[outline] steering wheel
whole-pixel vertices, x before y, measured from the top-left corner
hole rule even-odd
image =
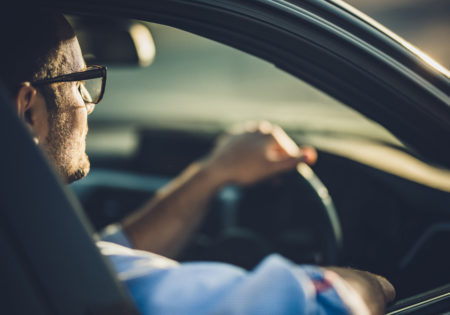
[[[297,263],[308,263],[334,265],[338,264],[339,254],[343,245],[341,226],[332,200],[326,187],[310,167],[304,163],[299,163],[295,171],[283,174],[249,187],[240,188],[232,186],[225,188],[219,195],[220,207],[218,217],[210,220],[210,224],[214,227],[214,222],[220,222],[212,233],[212,226],[208,234],[213,237],[201,239],[194,248],[195,256],[188,255],[188,259],[203,259],[214,260],[231,263],[249,269],[253,268],[259,261],[270,253],[277,252]]]
[[[338,263],[340,251],[342,250],[343,246],[342,228],[339,219],[337,212],[332,199],[326,187],[320,179],[306,163],[299,163],[297,166],[297,171],[310,186],[313,191],[313,195],[317,198],[318,206],[326,218],[327,225],[326,226],[326,233],[325,261],[329,264],[335,265]]]

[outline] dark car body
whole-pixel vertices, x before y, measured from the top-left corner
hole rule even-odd
[[[309,183],[293,172],[245,189],[227,187],[210,206],[214,209],[180,259],[185,260],[213,259],[230,262],[249,268],[266,254],[277,251],[298,263],[336,263],[381,273],[393,282],[401,299],[437,288],[433,291],[397,305],[398,314],[441,314],[449,309],[450,256],[447,249],[450,238],[450,189],[448,169],[450,165],[450,81],[448,72],[410,45],[347,5],[337,1],[101,1],[61,1],[39,1],[41,6],[78,16],[97,17],[132,18],[168,25],[212,39],[258,57],[305,81],[383,126],[399,139],[403,146],[369,143],[350,142],[343,146],[345,152],[352,147],[356,153],[368,149],[373,158],[369,161],[318,145],[320,159],[313,169],[326,185],[335,203],[344,236],[343,246],[336,261],[319,258],[328,244],[326,239],[315,239],[326,221],[322,214],[306,215],[296,212],[298,203],[317,209],[318,200]],[[177,172],[211,148],[215,134],[203,134],[157,128],[141,130],[138,154],[127,160],[92,159],[92,166],[104,169],[74,187],[79,196],[94,227],[99,229],[123,216],[152,194]],[[62,242],[38,250],[36,224],[47,224],[47,232],[61,233],[66,229],[73,230],[87,246],[95,262],[83,257],[83,268],[76,268],[75,277],[88,269],[91,262],[100,269],[103,263],[83,227],[69,227],[84,214],[72,215],[72,206],[64,200],[64,193],[52,176],[34,171],[36,165],[30,165],[27,173],[8,166],[14,158],[2,162],[11,179],[19,184],[29,173],[35,182],[48,176],[49,186],[39,185],[42,190],[38,199],[26,198],[20,204],[13,203],[20,193],[19,188],[2,189],[10,213],[14,207],[22,208],[20,219],[11,214],[2,222],[10,222],[9,233],[20,240],[20,248],[34,248],[18,251],[23,264],[44,267],[33,268],[32,277],[42,284],[37,300],[44,299],[50,313],[79,313],[62,311],[78,299],[94,304],[87,293],[64,301],[57,297],[60,286],[75,280],[64,277],[74,262],[59,261],[61,278],[56,276],[44,277],[59,268],[46,266],[46,258],[36,258],[40,253],[69,252]],[[111,305],[113,300],[124,301],[125,308],[129,308],[127,297],[116,282],[105,293],[103,304]],[[27,210],[38,204],[47,204],[44,217],[26,218]],[[30,141],[22,141],[20,146],[11,151],[11,156],[20,155],[21,150],[38,154]],[[104,271],[98,279],[90,279],[101,290],[114,276]],[[233,229],[223,229],[230,206],[233,210]],[[118,203],[120,209],[111,215],[104,206],[105,201]],[[400,171],[389,163],[401,164],[417,171]],[[74,291],[82,290],[87,281],[74,284]],[[58,203],[47,187],[56,187]],[[177,156],[169,168],[163,161]],[[47,235],[43,242],[51,243],[55,236]],[[7,143],[13,148],[16,142],[14,136]],[[23,220],[29,223],[15,231]],[[55,208],[67,208],[61,215]],[[52,224],[45,223],[45,218],[52,218]],[[81,245],[74,252],[84,252]]]

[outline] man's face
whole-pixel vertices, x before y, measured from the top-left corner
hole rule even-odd
[[[38,141],[40,145],[47,153],[59,172],[66,181],[70,183],[83,177],[89,172],[90,164],[87,156],[85,152],[85,141],[88,129],[87,122],[87,115],[91,113],[94,105],[90,105],[86,106],[79,92],[79,82],[64,82],[52,84],[45,88],[41,94],[47,105],[47,120],[48,128],[41,129],[47,135],[41,134],[42,141]],[[77,39],[74,38],[62,43],[55,64],[62,68],[57,71],[61,74],[65,74],[82,71],[85,65]]]

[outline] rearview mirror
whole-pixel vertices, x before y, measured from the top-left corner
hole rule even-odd
[[[121,65],[137,65],[142,67],[149,66],[152,62],[155,56],[156,48],[150,30],[145,24],[129,20],[121,20],[90,18],[72,18],[68,18],[74,29],[78,38],[85,59],[88,64]]]

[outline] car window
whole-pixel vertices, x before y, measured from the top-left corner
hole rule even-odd
[[[234,124],[248,120],[268,120],[284,127],[291,135],[307,137],[317,135],[337,137],[348,137],[379,141],[401,146],[400,142],[389,132],[381,126],[309,85],[277,68],[272,64],[227,46],[199,36],[167,26],[150,23],[148,25],[153,35],[157,51],[153,65],[146,67],[109,66],[107,88],[104,98],[90,118],[91,135],[88,139],[88,150],[95,151],[107,150],[106,144],[114,146],[116,150],[130,150],[135,147],[135,140],[131,134],[121,133],[121,136],[114,135],[115,141],[105,142],[103,137],[95,137],[102,132],[100,128],[114,124],[117,134],[117,125],[186,130],[198,132],[215,132]]]

